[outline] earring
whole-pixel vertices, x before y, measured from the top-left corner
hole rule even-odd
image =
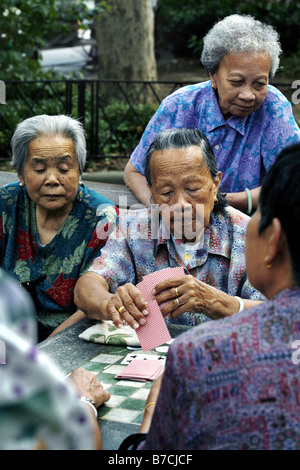
[[[272,263],[267,263],[267,258],[264,259],[264,264],[267,269],[270,269],[272,267]]]

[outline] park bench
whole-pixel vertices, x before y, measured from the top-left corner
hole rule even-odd
[[[85,185],[89,188],[95,191],[99,194],[106,197],[114,203],[117,207],[121,207],[125,208],[125,206],[128,208],[138,208],[139,204],[137,200],[125,184],[118,184],[104,183],[92,181],[86,181],[83,174],[82,180]],[[9,183],[17,182],[18,178],[17,174],[13,172],[8,172],[0,171],[0,187],[1,187]]]

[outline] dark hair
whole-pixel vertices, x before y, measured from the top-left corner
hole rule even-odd
[[[172,148],[186,148],[192,146],[198,146],[201,148],[205,162],[213,179],[217,176],[219,172],[214,154],[207,138],[199,129],[190,129],[181,128],[177,129],[169,129],[159,133],[147,151],[145,163],[145,176],[150,188],[152,184],[151,181],[150,163],[152,155],[156,151],[160,151]],[[221,210],[227,205],[224,195],[218,191],[217,196],[217,204],[215,204],[215,208]]]
[[[259,226],[259,235],[272,223],[273,218],[278,218],[286,235],[291,261],[294,281],[300,285],[300,250],[299,246],[300,234],[300,143],[286,148],[280,153],[264,179],[259,199],[259,207],[261,214],[261,218]]]

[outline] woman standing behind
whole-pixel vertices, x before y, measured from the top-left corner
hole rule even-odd
[[[30,118],[19,124],[12,138],[12,165],[17,171],[20,182],[6,185],[0,189],[0,226],[1,230],[0,251],[0,266],[20,282],[30,293],[35,303],[40,329],[40,341],[58,327],[63,328],[79,320],[83,315],[81,311],[76,312],[73,296],[74,286],[79,276],[88,269],[94,258],[99,255],[108,235],[111,222],[115,220],[116,210],[111,201],[90,190],[80,183],[80,176],[84,169],[86,158],[86,143],[83,129],[80,123],[65,115],[55,116],[42,115]]]
[[[125,169],[124,178],[127,185],[140,201],[148,206],[150,202],[150,192],[144,176],[146,152],[158,133],[166,129],[175,128],[200,129],[208,139],[216,158],[219,171],[223,174],[220,191],[227,194],[227,202],[234,207],[249,214],[256,208],[261,183],[264,176],[274,162],[279,152],[287,146],[300,141],[300,132],[293,115],[290,103],[279,90],[269,84],[269,79],[273,78],[279,66],[279,57],[281,50],[277,32],[269,25],[264,24],[249,16],[231,15],[216,23],[204,39],[204,45],[201,60],[210,80],[205,82],[180,88],[164,100],[147,126],[141,139]]]

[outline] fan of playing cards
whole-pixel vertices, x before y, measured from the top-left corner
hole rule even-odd
[[[136,331],[139,340],[143,351],[148,351],[167,342],[171,339],[167,326],[161,313],[160,309],[164,304],[159,307],[152,292],[156,285],[160,282],[173,277],[184,276],[184,269],[180,266],[175,268],[167,268],[150,274],[143,277],[143,280],[135,286],[139,289],[148,305],[148,314],[146,318],[146,324],[139,327]]]

